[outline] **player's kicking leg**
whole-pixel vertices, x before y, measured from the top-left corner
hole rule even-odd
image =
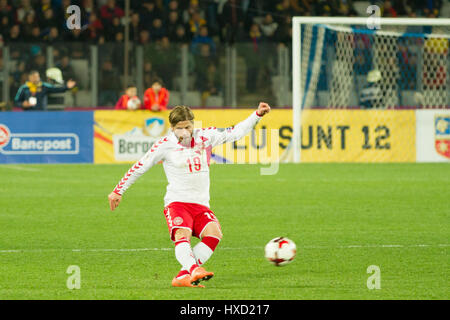
[[[203,229],[200,234],[201,241],[193,248],[193,252],[199,267],[193,270],[191,274],[191,279],[193,284],[199,284],[200,281],[206,281],[212,278],[214,274],[205,270],[202,266],[212,255],[214,251],[222,237],[222,233],[220,229],[220,225],[215,221],[209,221]]]
[[[189,229],[179,228],[174,231],[175,255],[178,262],[182,265],[182,269],[178,274],[172,281],[172,286],[177,287],[205,287],[198,285],[198,283],[193,284],[192,276],[191,275],[195,270],[199,268],[191,247],[190,242],[191,236],[191,232]]]

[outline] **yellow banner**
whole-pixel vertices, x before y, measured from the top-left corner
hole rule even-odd
[[[94,163],[123,163],[134,162],[144,155],[154,142],[167,133],[169,129],[167,122],[168,111],[159,112],[110,110],[112,111],[98,111],[94,112]]]
[[[301,162],[414,162],[416,157],[415,142],[415,112],[411,110],[309,110],[302,112],[302,141]]]
[[[168,121],[169,111],[158,112],[140,111],[96,111],[94,115],[95,124],[94,131],[94,163],[121,163],[134,162],[141,158],[154,142],[169,132],[170,128]],[[278,138],[278,132],[282,126],[291,126],[292,110],[273,110],[268,117],[264,117],[255,128],[254,132],[239,141],[214,148],[212,162],[241,163],[251,163],[276,161],[279,152],[283,150],[278,147],[277,141],[272,149],[276,151],[271,153],[270,142]],[[231,110],[194,110],[195,118],[195,127],[198,128],[214,126],[218,128],[224,128],[232,126],[245,119],[256,110],[250,109]]]
[[[307,110],[302,113],[302,149],[301,158],[302,162],[414,162],[416,153],[415,148],[415,111],[339,110]],[[168,122],[169,111],[158,112],[138,111],[96,111],[94,117],[95,121],[94,136],[94,163],[117,163],[137,161],[151,147],[152,143],[168,133],[170,129]],[[212,161],[230,163],[264,163],[276,161],[292,161],[291,141],[292,137],[292,110],[278,110],[274,109],[258,123],[253,132],[239,141],[216,147],[213,151]],[[222,110],[194,110],[196,128],[215,126],[219,128],[229,127],[247,118],[254,109]]]

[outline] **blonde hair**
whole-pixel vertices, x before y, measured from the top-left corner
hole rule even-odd
[[[189,107],[185,106],[177,106],[170,112],[169,117],[169,121],[172,127],[174,127],[178,122],[187,120],[192,121],[194,120],[194,115],[192,111]]]

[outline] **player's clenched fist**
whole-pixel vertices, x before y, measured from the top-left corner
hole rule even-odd
[[[258,107],[257,113],[259,116],[263,116],[268,113],[270,112],[270,107],[267,103],[261,102],[260,103]]]
[[[108,197],[109,202],[111,211],[113,211],[119,204],[121,200],[122,196],[117,194],[113,192],[111,192]]]

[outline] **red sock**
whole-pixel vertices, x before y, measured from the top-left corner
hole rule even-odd
[[[205,236],[200,243],[197,244],[193,249],[194,254],[196,258],[198,264],[201,265],[205,263],[212,255],[218,244],[220,240],[219,238],[209,236]]]
[[[205,244],[213,251],[215,250],[217,246],[220,241],[220,239],[212,236],[205,236],[204,238],[203,236],[202,242]]]

